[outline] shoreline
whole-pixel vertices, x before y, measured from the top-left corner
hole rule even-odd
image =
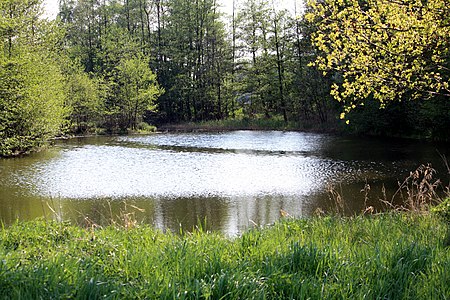
[[[231,119],[227,120],[223,120],[200,122],[167,123],[157,127],[157,131],[162,132],[209,132],[232,131],[246,130],[253,131],[281,131],[304,132],[331,134],[343,134],[344,132],[335,124],[326,123],[313,126],[314,125],[301,125],[295,122],[291,122],[285,123],[284,121],[267,119],[248,119],[238,120]]]

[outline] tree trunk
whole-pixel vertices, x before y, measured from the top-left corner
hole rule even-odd
[[[283,87],[283,78],[282,57],[280,52],[280,48],[278,36],[278,30],[277,17],[275,12],[274,21],[274,33],[276,50],[277,64],[278,82],[280,97],[281,110],[282,110],[284,122],[287,123],[288,121],[286,106],[286,102],[284,98]]]

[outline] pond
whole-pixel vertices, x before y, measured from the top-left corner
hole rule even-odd
[[[0,160],[0,219],[6,226],[17,220],[27,220],[39,217],[65,220],[84,225],[104,225],[114,222],[123,224],[135,221],[147,223],[164,230],[189,230],[200,225],[207,230],[218,230],[230,235],[235,235],[250,227],[271,224],[284,215],[299,217],[309,216],[320,210],[329,211],[335,207],[336,194],[330,193],[331,188],[344,199],[346,213],[359,213],[367,204],[382,210],[380,199],[391,199],[401,181],[421,164],[431,163],[438,171],[437,177],[446,178],[447,173],[440,155],[449,155],[448,144],[437,144],[407,140],[346,137],[309,133],[266,131],[236,131],[219,133],[163,133],[150,135],[90,137],[56,141],[54,147],[25,157]],[[367,196],[363,190],[367,183],[370,187]]]

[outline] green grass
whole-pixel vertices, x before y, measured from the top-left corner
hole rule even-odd
[[[118,226],[90,229],[85,229],[64,223],[38,221],[19,223],[0,231],[0,298],[7,299],[190,299],[404,299],[450,299],[450,250],[446,245],[449,224],[435,216],[403,213],[388,213],[382,215],[348,218],[328,217],[294,220],[283,220],[268,228],[250,230],[238,237],[230,238],[217,233],[194,232],[178,234],[164,233],[145,225],[129,229]]]

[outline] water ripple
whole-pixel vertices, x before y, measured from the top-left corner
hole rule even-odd
[[[138,197],[167,198],[194,197],[237,197],[275,195],[299,197],[323,190],[326,185],[336,183],[362,182],[367,179],[383,178],[397,167],[395,163],[374,162],[363,160],[350,161],[327,158],[323,153],[323,143],[326,136],[299,133],[267,132],[243,132],[216,134],[163,134],[146,136],[118,137],[103,143],[94,143],[76,147],[68,147],[55,158],[34,165],[33,169],[29,170],[32,174],[35,192],[40,195],[73,199]],[[20,178],[31,178],[22,174]]]

